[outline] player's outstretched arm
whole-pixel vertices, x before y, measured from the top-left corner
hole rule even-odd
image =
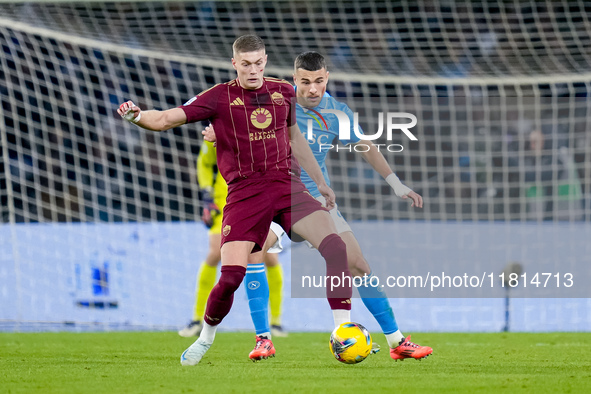
[[[175,108],[163,111],[153,110],[143,111],[131,101],[128,101],[120,105],[117,111],[124,119],[145,129],[155,131],[162,131],[183,125],[188,121],[185,113],[181,108]]]
[[[406,199],[411,199],[412,203],[411,205],[419,208],[423,208],[423,200],[421,196],[405,185],[403,184],[392,170],[383,155],[371,141],[361,141],[356,144],[362,144],[370,147],[368,150],[362,149],[364,158],[386,181],[392,188],[397,196]]]
[[[327,185],[319,165],[312,152],[308,143],[300,131],[298,126],[295,123],[290,129],[292,151],[301,166],[308,174],[318,187],[319,192],[325,197],[327,208],[331,208],[334,207],[335,201],[335,195],[332,189]]]

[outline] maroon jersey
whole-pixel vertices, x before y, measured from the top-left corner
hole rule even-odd
[[[217,85],[204,91],[181,106],[187,117],[187,123],[208,119],[214,127],[217,145],[217,164],[220,172],[228,184],[240,179],[247,178],[256,173],[265,173],[269,171],[279,171],[287,173],[291,170],[291,154],[289,129],[296,121],[293,107],[295,92],[291,84],[284,80],[265,77],[262,86],[255,90],[243,89],[237,79]]]

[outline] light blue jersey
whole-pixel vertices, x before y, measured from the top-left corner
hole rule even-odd
[[[296,106],[296,117],[299,129],[308,141],[311,149],[321,169],[326,182],[330,187],[330,181],[325,161],[329,150],[326,145],[335,145],[339,142],[345,145],[361,141],[356,135],[354,131],[354,115],[351,109],[344,103],[338,101],[329,94],[325,93],[318,106],[310,109],[302,107],[299,103]],[[324,109],[334,109],[342,111],[349,117],[350,127],[350,140],[339,139],[339,124],[336,114],[324,114],[320,111]],[[314,198],[320,196],[317,186],[307,173],[302,168],[301,179]],[[308,139],[308,128],[309,120],[311,120],[312,130],[313,134],[312,139]]]

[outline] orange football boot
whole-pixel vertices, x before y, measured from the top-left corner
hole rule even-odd
[[[425,346],[421,346],[411,342],[411,336],[410,335],[402,340],[401,339],[400,345],[395,348],[390,349],[390,354],[391,358],[397,361],[399,360],[403,360],[407,358],[413,358],[419,360],[428,356],[432,354],[433,350],[431,347]]]
[[[260,336],[255,336],[256,340],[255,348],[250,352],[249,357],[254,362],[271,357],[275,357],[275,349],[273,344],[271,340]]]

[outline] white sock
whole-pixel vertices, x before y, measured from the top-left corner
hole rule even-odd
[[[214,341],[215,335],[218,325],[212,326],[205,322],[203,322],[203,328],[200,334],[199,339],[207,344],[212,344]]]
[[[339,326],[339,325],[343,323],[349,322],[351,321],[350,317],[351,311],[349,310],[334,309],[333,311],[332,309],[335,328]]]
[[[265,333],[257,334],[256,335],[256,336],[261,337],[263,337],[270,340],[272,339],[271,333],[269,332],[263,332]]]
[[[394,348],[398,346],[399,346],[401,340],[405,338],[399,329],[395,332],[390,334],[385,335],[389,346],[390,348]]]

